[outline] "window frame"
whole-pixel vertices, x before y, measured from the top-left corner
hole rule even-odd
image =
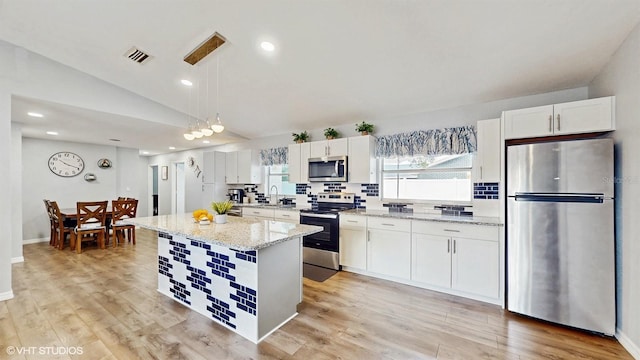
[[[380,195],[379,197],[382,202],[405,202],[422,205],[439,205],[443,204],[452,205],[460,205],[471,206],[473,203],[473,186],[474,182],[473,175],[473,163],[476,157],[474,153],[469,153],[472,157],[471,167],[438,169],[408,169],[384,170],[384,161],[390,159],[395,159],[397,162],[400,157],[388,158],[381,157],[379,160],[380,178]],[[455,172],[457,171],[464,172],[469,171],[470,181],[470,198],[468,201],[454,200],[433,200],[404,198],[390,198],[384,197],[384,185],[385,173],[392,173],[396,174],[409,173],[426,173],[449,172]],[[400,181],[399,180],[396,176],[396,181]]]
[[[289,176],[289,172],[283,172],[271,173],[271,167],[275,165],[265,165],[265,194],[268,195],[269,193],[269,189],[270,189],[272,185],[270,179],[271,175],[278,176],[282,176],[284,175]],[[285,194],[280,192],[284,189],[279,188],[278,193],[279,196],[284,196],[288,197],[295,196],[295,183],[292,184],[294,184],[294,193],[292,194]],[[288,164],[284,163],[286,164],[274,164],[276,165],[280,165],[281,166],[286,165],[288,171]],[[286,183],[291,184],[293,183],[288,182]]]

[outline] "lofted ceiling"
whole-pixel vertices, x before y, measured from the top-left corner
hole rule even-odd
[[[232,141],[238,137],[253,138],[369,120],[382,121],[397,116],[589,85],[640,19],[640,0],[272,0],[217,1],[211,0],[113,0],[107,1],[65,0],[0,0],[0,39],[29,50],[184,113],[204,118],[219,111],[230,134],[225,141]],[[182,60],[185,56],[216,31],[228,42],[193,67]],[[142,66],[123,56],[134,45],[153,57]],[[137,131],[129,146],[143,149],[148,142],[146,131]],[[89,117],[82,109],[65,109],[62,105],[42,104],[53,112],[66,112]],[[184,124],[158,126],[157,131],[179,137]],[[16,112],[38,104],[38,99],[17,98]],[[118,119],[124,122],[136,122],[135,128],[146,129],[150,119]],[[267,54],[259,46],[265,39],[275,44],[275,51]],[[179,82],[183,78],[195,82],[189,94]],[[39,132],[25,119],[25,135]],[[101,124],[107,128],[109,114],[100,114]],[[125,138],[116,131],[108,135]]]

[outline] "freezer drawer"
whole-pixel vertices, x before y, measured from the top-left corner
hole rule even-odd
[[[601,203],[548,202],[540,201],[517,201],[512,197],[508,197],[508,240],[507,244],[508,260],[508,310],[557,323],[607,334],[615,334],[615,286],[613,200],[606,200]]]

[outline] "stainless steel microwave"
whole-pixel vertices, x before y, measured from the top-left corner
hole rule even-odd
[[[348,161],[347,156],[337,156],[333,157],[309,158],[308,163],[308,176],[310,182],[323,182],[327,181],[338,182],[347,182],[348,166]]]

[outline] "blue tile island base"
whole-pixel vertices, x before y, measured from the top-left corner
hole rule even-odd
[[[323,227],[283,222],[232,217],[224,224],[202,224],[195,222],[190,213],[126,219],[126,222],[158,232],[158,291],[256,344],[298,314],[297,306],[302,300],[302,237],[322,231]]]
[[[185,236],[158,232],[158,291],[255,343],[260,341],[292,318],[297,315],[297,304],[301,302],[302,283],[301,260],[301,237],[282,242],[257,250],[240,250],[192,239]]]

